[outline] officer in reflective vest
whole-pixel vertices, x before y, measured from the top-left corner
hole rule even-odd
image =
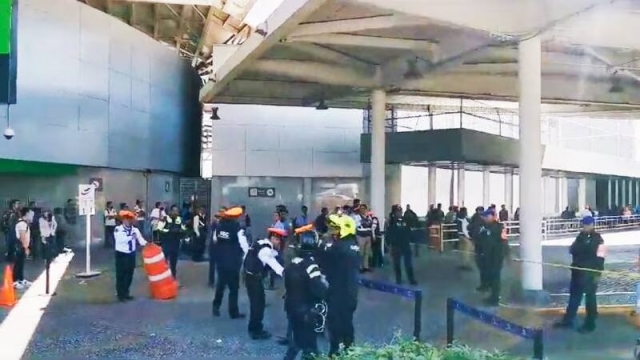
[[[354,334],[353,315],[357,307],[357,302],[359,283],[359,272],[361,261],[358,247],[355,243],[356,226],[354,220],[350,216],[329,215],[328,223],[332,236],[333,242],[326,245],[321,266],[326,275],[329,286],[327,293],[328,312],[327,317],[327,326],[329,333],[330,346],[329,357],[337,355],[340,349],[340,344],[344,345],[345,350],[354,343]]]
[[[238,303],[238,294],[240,279],[240,271],[244,256],[249,250],[247,239],[238,221],[244,211],[239,207],[233,207],[223,212],[222,217],[216,228],[216,258],[218,274],[214,299],[212,305],[212,310],[213,316],[220,316],[220,308],[225,289],[229,288],[229,296],[228,300],[229,310],[229,314],[232,319],[240,319],[246,316],[239,312]]]
[[[285,299],[285,308],[292,334],[285,360],[294,360],[300,351],[302,351],[302,359],[313,359],[318,355],[317,334],[323,333],[327,314],[327,305],[324,300],[329,286],[319,266],[313,256],[318,251],[319,239],[317,234],[313,229],[313,225],[308,225],[295,230],[299,243],[296,256],[287,267],[284,273],[284,279],[286,292]]]
[[[136,219],[136,215],[132,211],[121,210],[118,215],[122,224],[114,228],[114,235],[116,282],[116,292],[119,301],[123,302],[133,299],[129,291],[132,282],[136,261],[136,250],[138,245],[145,246],[147,242],[143,237],[138,229],[132,225]]]
[[[271,337],[270,333],[264,330],[263,321],[265,306],[265,290],[263,281],[269,268],[278,275],[282,277],[283,268],[277,260],[278,251],[277,250],[281,245],[282,238],[288,234],[283,230],[275,228],[268,228],[268,239],[259,240],[250,247],[245,257],[244,264],[244,268],[245,284],[250,304],[250,310],[248,327],[248,331],[252,339],[257,340],[267,339]]]
[[[164,255],[168,262],[173,276],[175,278],[177,274],[177,265],[180,248],[181,240],[186,231],[186,227],[179,215],[179,209],[176,205],[172,205],[170,211],[170,213],[159,221],[157,228],[160,235],[161,245]]]
[[[573,327],[577,312],[584,295],[585,301],[586,316],[583,325],[577,330],[582,333],[588,333],[594,331],[596,326],[595,321],[598,314],[596,296],[598,282],[604,269],[604,265],[606,254],[606,250],[603,238],[599,233],[595,231],[595,221],[593,217],[589,216],[585,216],[582,220],[583,229],[578,235],[570,248],[570,253],[572,256],[572,262],[571,277],[569,289],[570,295],[564,318],[553,326],[557,328],[569,328]]]

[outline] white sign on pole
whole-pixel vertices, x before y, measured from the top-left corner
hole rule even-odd
[[[78,201],[78,205],[79,215],[86,216],[86,267],[84,273],[77,274],[78,277],[84,278],[88,278],[100,275],[100,272],[96,271],[91,271],[91,264],[90,266],[91,259],[90,255],[91,235],[91,216],[95,214],[95,188],[93,184],[79,184]]]
[[[79,184],[78,203],[79,216],[80,215],[84,216],[89,215],[95,215],[95,188],[93,184]]]

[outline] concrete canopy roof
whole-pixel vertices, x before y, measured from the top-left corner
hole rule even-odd
[[[227,103],[314,106],[321,100],[334,107],[365,108],[372,88],[386,88],[390,103],[403,107],[421,106],[435,97],[512,101],[517,100],[518,53],[517,46],[519,39],[540,35],[542,39],[543,102],[565,106],[553,108],[566,112],[596,111],[603,115],[623,105],[627,112],[640,107],[640,36],[640,2],[630,0],[303,0],[284,0],[268,19],[242,44],[214,50],[209,79],[201,91],[201,101],[208,103]]]

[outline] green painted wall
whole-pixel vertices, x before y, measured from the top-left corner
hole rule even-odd
[[[73,175],[77,174],[78,166],[66,164],[62,164],[41,162],[26,161],[7,159],[0,159],[0,175],[23,175],[46,176],[54,176]]]

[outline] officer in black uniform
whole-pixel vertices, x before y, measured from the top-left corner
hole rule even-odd
[[[501,272],[505,255],[505,243],[507,239],[507,235],[503,225],[497,221],[496,215],[494,209],[489,209],[482,214],[485,222],[480,231],[479,238],[479,242],[481,249],[481,265],[485,272],[485,279],[487,288],[490,292],[489,297],[483,301],[487,306],[498,306],[500,298]]]
[[[269,238],[256,241],[249,249],[244,261],[244,268],[245,284],[250,304],[250,309],[248,331],[252,339],[257,340],[267,339],[271,337],[270,333],[264,330],[263,323],[265,304],[265,290],[263,281],[269,269],[278,275],[282,277],[283,268],[277,260],[278,250],[281,245],[282,238],[287,235],[285,230],[274,228],[268,228],[268,234]]]
[[[484,212],[484,207],[480,206],[476,207],[475,211],[470,220],[467,229],[470,237],[474,246],[475,258],[475,262],[478,269],[480,280],[480,285],[475,289],[480,292],[486,292],[489,288],[486,278],[486,273],[483,260],[481,243],[480,242],[481,238],[480,234],[484,224],[484,220],[482,216]]]
[[[221,306],[225,288],[229,288],[229,296],[228,300],[229,314],[232,319],[240,319],[246,316],[239,312],[238,303],[238,294],[240,278],[240,270],[242,265],[244,254],[248,252],[249,246],[243,230],[238,222],[238,218],[242,215],[243,211],[240,207],[233,207],[224,212],[220,221],[216,228],[216,258],[218,274],[215,295],[212,305],[212,312],[214,316],[220,316],[220,306]]]
[[[208,284],[211,288],[215,286],[217,257],[216,248],[217,239],[216,236],[216,230],[219,222],[223,214],[227,209],[223,206],[214,216],[210,225],[208,246],[209,268]]]
[[[584,229],[578,235],[570,248],[570,252],[572,256],[572,264],[570,286],[570,296],[565,315],[563,319],[555,324],[554,327],[559,328],[569,328],[573,327],[576,315],[584,294],[585,298],[586,317],[584,323],[578,330],[580,333],[586,333],[594,331],[596,327],[595,322],[598,314],[597,307],[596,294],[598,282],[601,275],[600,271],[604,270],[604,265],[606,253],[605,247],[603,239],[599,233],[595,231],[594,226],[595,222],[593,217],[587,216],[581,220]],[[577,268],[593,270],[592,271],[576,269]]]
[[[159,221],[157,229],[160,235],[161,246],[165,257],[169,263],[172,275],[175,278],[177,274],[177,264],[180,251],[180,247],[181,241],[186,231],[186,226],[179,214],[179,208],[174,204],[170,209],[170,213]]]
[[[284,274],[284,280],[286,292],[285,299],[285,309],[292,332],[292,338],[284,360],[293,360],[302,350],[302,360],[313,359],[318,355],[317,334],[323,332],[327,311],[327,305],[324,301],[328,288],[328,284],[313,255],[319,244],[318,237],[315,231],[305,228],[296,229],[299,241],[297,255],[286,268]]]
[[[389,225],[387,229],[387,236],[391,250],[396,281],[397,285],[402,283],[401,265],[401,261],[404,260],[405,271],[411,285],[417,285],[414,275],[412,261],[411,242],[413,234],[411,229],[402,216],[402,209],[399,207],[394,207],[394,216],[391,217]]]
[[[358,247],[355,243],[355,222],[349,216],[333,214],[329,216],[328,221],[329,228],[333,235],[333,241],[326,245],[323,257],[324,268],[329,286],[327,293],[327,302],[328,306],[327,325],[329,334],[330,346],[329,357],[336,355],[340,349],[340,344],[344,345],[345,349],[351,346],[354,342],[354,336],[353,315],[357,307],[357,302],[359,283],[359,271],[361,260]]]

